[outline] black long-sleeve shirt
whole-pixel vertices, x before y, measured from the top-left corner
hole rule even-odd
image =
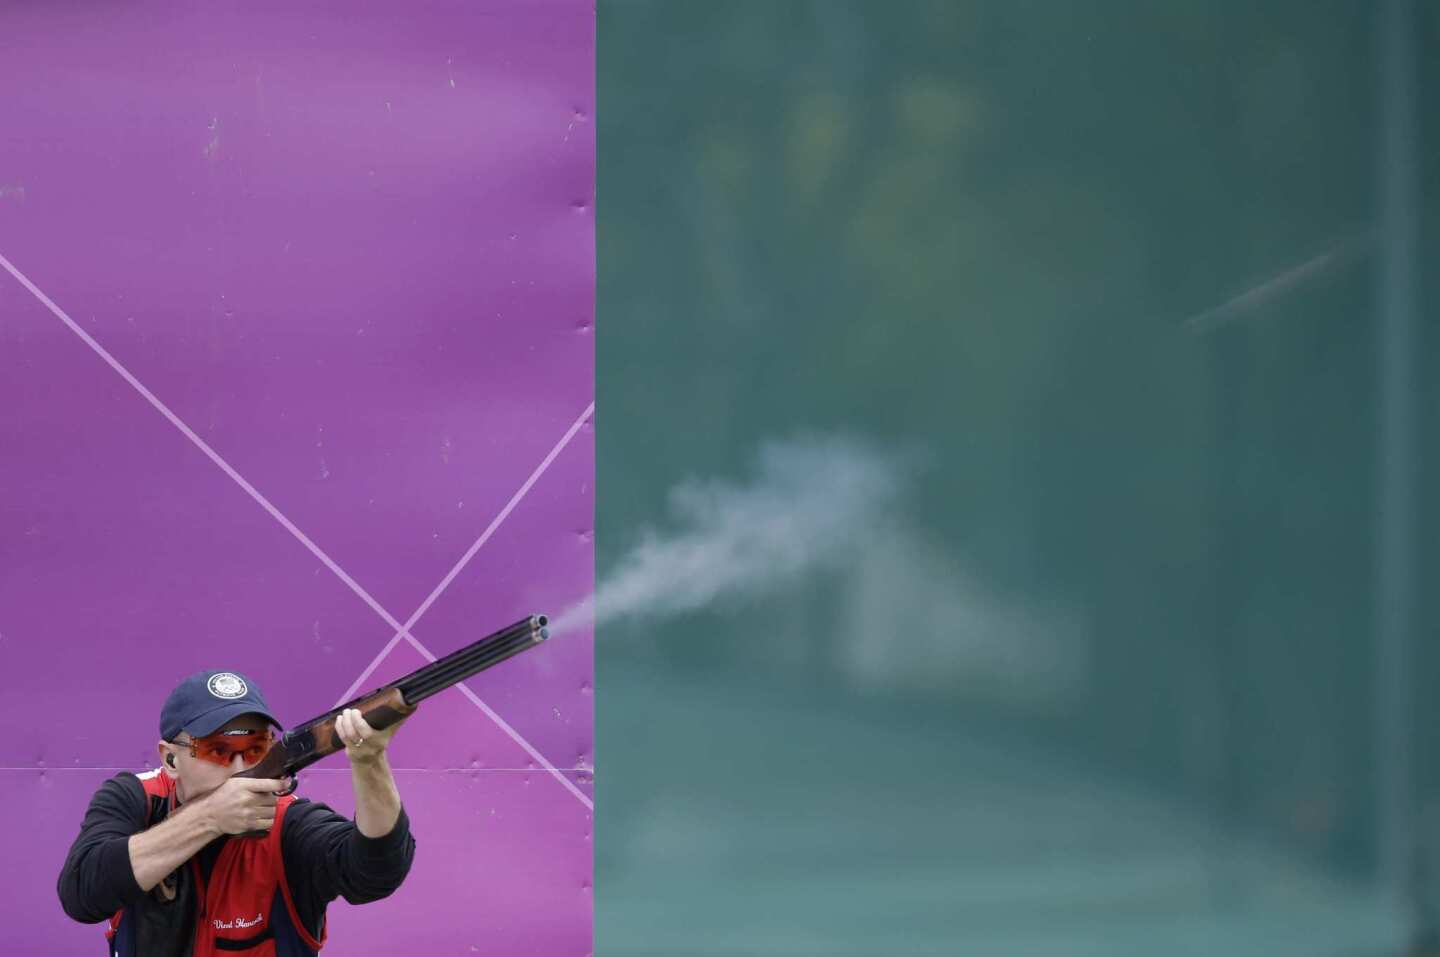
[[[287,809],[282,822],[281,846],[286,876],[300,921],[311,935],[319,937],[327,904],[341,895],[353,905],[387,897],[401,884],[412,863],[415,845],[404,808],[390,834],[377,838],[367,838],[349,821],[324,804],[299,798]],[[65,912],[75,920],[90,923],[102,922],[124,907],[145,906],[153,895],[141,890],[130,863],[128,837],[155,825],[165,814],[163,802],[151,802],[135,774],[121,773],[103,783],[93,796],[76,839],[70,849],[58,880],[58,893]],[[206,880],[228,836],[222,836],[203,847],[196,857]],[[176,940],[188,941],[193,934],[193,907],[185,907],[184,924],[175,928]]]

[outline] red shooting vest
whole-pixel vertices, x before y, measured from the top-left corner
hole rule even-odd
[[[318,952],[329,934],[326,926],[319,941],[313,938],[298,918],[285,873],[281,847],[282,822],[287,808],[294,800],[293,796],[279,797],[274,822],[264,838],[233,838],[225,842],[214,865],[208,884],[203,880],[197,859],[186,862],[195,883],[198,908],[193,957],[212,957],[241,951],[249,957],[278,957],[271,921],[278,888],[289,922],[304,945]],[[138,775],[147,796],[174,802],[175,781],[167,775],[155,769]],[[112,940],[120,926],[123,910],[112,916],[106,934]]]

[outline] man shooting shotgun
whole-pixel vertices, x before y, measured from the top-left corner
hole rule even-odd
[[[312,957],[326,940],[325,907],[339,895],[354,905],[380,899],[395,891],[410,869],[415,844],[385,752],[392,737],[420,701],[545,640],[545,617],[532,615],[407,676],[284,732],[253,681],[234,671],[205,671],[189,677],[171,692],[160,712],[159,769],[134,774],[123,771],[96,791],[60,874],[57,889],[66,914],[87,924],[107,921],[111,957],[207,957],[239,949],[257,957]],[[342,749],[349,760],[357,810],[352,823],[323,804],[292,796],[297,771]]]

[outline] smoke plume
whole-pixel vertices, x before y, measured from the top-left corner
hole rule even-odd
[[[593,617],[596,628],[619,619],[656,621],[721,602],[755,599],[802,587],[823,574],[840,577],[839,601],[828,621],[814,621],[810,627],[824,641],[823,660],[860,686],[950,689],[1016,702],[1055,702],[1080,685],[1088,668],[1081,615],[1049,598],[1005,592],[994,587],[958,556],[928,539],[901,516],[901,498],[914,463],[845,437],[812,437],[764,444],[746,481],[689,480],[671,491],[665,530],[648,529],[601,582],[596,594],[558,617],[551,630],[558,634]]]

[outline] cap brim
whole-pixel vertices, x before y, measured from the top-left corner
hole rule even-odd
[[[267,711],[250,702],[238,701],[223,704],[191,721],[182,729],[194,737],[204,737],[214,732],[230,721],[243,715],[252,714],[258,715],[277,728],[283,731],[283,725]]]

